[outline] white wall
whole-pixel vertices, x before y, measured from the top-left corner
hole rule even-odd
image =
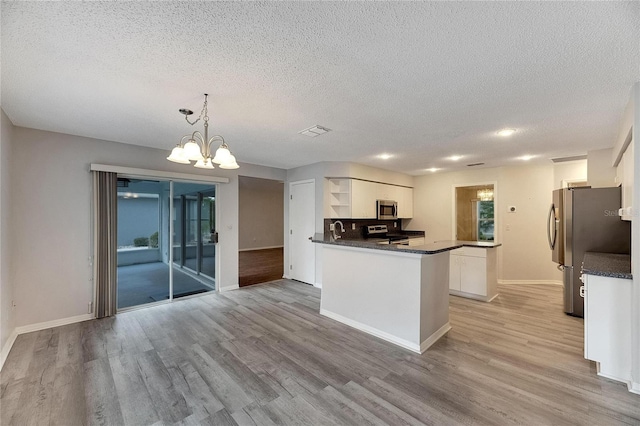
[[[238,170],[220,170],[206,171],[165,161],[170,146],[162,150],[17,127],[14,129],[12,162],[11,227],[13,231],[10,240],[14,261],[10,264],[17,306],[15,310],[15,326],[21,326],[87,314],[88,304],[93,298],[89,258],[92,254],[91,235],[91,177],[88,166],[92,163],[98,163],[163,171],[228,177],[230,182],[218,186],[219,224],[221,266],[219,287],[224,290],[238,287]],[[242,175],[284,180],[286,175],[284,170],[245,164],[241,164]]]
[[[586,182],[588,177],[587,166],[587,159],[581,160],[565,162],[553,163],[553,170],[554,176],[553,185],[553,189],[559,189],[565,187],[564,182],[569,182],[582,181]]]
[[[1,190],[0,197],[0,350],[3,356],[6,356],[5,346],[15,327],[14,313],[12,307],[12,301],[14,297],[10,269],[12,258],[10,231],[11,233],[10,200],[12,189],[11,185],[12,181],[10,173],[13,143],[13,125],[3,111],[0,108],[0,186]],[[4,362],[4,358],[0,358],[0,368]]]
[[[453,238],[454,185],[470,186],[475,184],[496,182],[496,201],[497,241],[504,245],[498,249],[498,279],[504,282],[520,283],[546,281],[560,284],[562,277],[552,261],[546,235],[546,221],[554,184],[554,168],[551,164],[528,166],[480,169],[474,170],[431,174],[414,178],[414,217],[409,224],[409,229],[426,231],[426,241],[449,240]],[[508,206],[516,206],[516,213],[508,213]]]
[[[587,180],[589,185],[595,188],[600,187],[611,187],[619,185],[615,180],[616,176],[616,168],[612,166],[612,162],[613,148],[607,148],[609,149],[593,150],[588,152],[587,157],[588,168],[587,171]]]
[[[273,247],[280,247],[284,245],[284,185],[282,181],[276,181],[239,176],[239,250],[257,249]]]

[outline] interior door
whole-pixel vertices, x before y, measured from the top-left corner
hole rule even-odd
[[[313,236],[315,232],[315,181],[303,181],[290,183],[289,218],[290,225],[289,238],[289,277],[296,280],[311,284],[315,284],[315,244],[310,241],[309,237]]]

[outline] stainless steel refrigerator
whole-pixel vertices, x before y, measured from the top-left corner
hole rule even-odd
[[[580,295],[580,282],[581,268],[585,252],[590,251],[608,253],[630,254],[631,228],[630,222],[621,220],[617,213],[621,203],[621,188],[566,188],[553,191],[553,199],[548,218],[548,238],[553,260],[563,272],[564,300],[564,312],[573,316],[584,317],[584,300]]]

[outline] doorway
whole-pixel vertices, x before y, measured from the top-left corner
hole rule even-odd
[[[276,180],[239,176],[239,210],[238,226],[239,246],[239,287],[282,279],[284,271],[284,182]]]
[[[315,284],[315,244],[310,241],[315,232],[315,180],[308,180],[290,183],[289,216],[289,276],[290,278],[310,284]]]
[[[454,186],[454,198],[455,202],[454,215],[454,239],[465,241],[496,241],[496,217],[495,213],[496,187],[496,183],[485,183],[465,186]]]

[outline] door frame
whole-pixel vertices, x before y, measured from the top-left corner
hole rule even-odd
[[[494,197],[494,242],[499,244],[501,234],[499,229],[500,219],[500,212],[498,200],[498,181],[480,181],[461,184],[452,184],[452,191],[452,240],[457,240],[457,201],[456,192],[457,188],[463,187],[484,186],[493,185]]]
[[[288,270],[285,266],[285,278],[292,279],[290,273],[292,265],[291,259],[292,235],[291,231],[292,211],[292,207],[290,202],[292,198],[292,190],[295,185],[309,184],[313,184],[314,200],[314,214],[313,218],[314,226],[314,232],[316,228],[316,207],[317,207],[315,179],[307,179],[291,182],[289,182],[289,190],[287,202],[288,204],[288,228],[287,226],[288,234],[288,253],[287,262]],[[316,279],[317,267],[317,250],[314,245],[313,280],[312,285],[317,287]]]

